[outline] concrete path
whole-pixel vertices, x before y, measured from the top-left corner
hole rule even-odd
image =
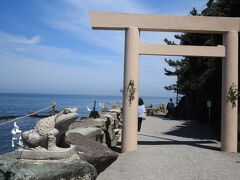
[[[130,153],[120,154],[119,158],[108,168],[98,176],[97,180],[178,180],[240,180],[240,154],[220,152],[220,143],[215,140],[209,127],[200,124],[196,122],[181,120],[169,120],[157,117],[148,117],[143,123],[141,132],[138,136],[138,150]]]

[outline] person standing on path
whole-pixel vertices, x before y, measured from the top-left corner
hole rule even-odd
[[[143,118],[145,117],[145,112],[146,112],[143,99],[141,98],[139,98],[138,101],[138,132],[140,132]]]
[[[167,105],[167,109],[168,113],[167,111],[167,117],[170,118],[174,115],[174,107],[175,109],[174,104],[172,101],[172,98],[170,98],[170,103],[169,101]]]

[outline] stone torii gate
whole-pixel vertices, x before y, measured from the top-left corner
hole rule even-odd
[[[138,95],[139,61],[139,55],[162,55],[185,56],[223,57],[222,70],[222,99],[221,122],[221,147],[222,151],[233,152],[237,152],[237,130],[238,104],[234,107],[227,100],[228,93],[233,83],[238,87],[238,33],[240,30],[240,18],[195,16],[172,16],[152,15],[136,14],[114,13],[91,12],[91,24],[93,29],[112,30],[125,30],[125,47],[124,70],[124,90],[134,81],[134,88],[136,88],[133,101],[128,95],[124,95],[123,102],[123,117],[122,140],[122,152],[129,152],[137,149],[137,117]],[[215,33],[223,35],[223,45],[213,46],[199,46],[177,45],[160,45],[144,44],[140,42],[140,31],[154,31],[177,32],[206,33]]]

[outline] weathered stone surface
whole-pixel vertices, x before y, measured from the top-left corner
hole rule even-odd
[[[71,131],[78,131],[78,133],[82,134],[82,135],[90,137],[95,140],[102,143],[107,145],[108,147],[112,147],[116,146],[117,143],[120,136],[121,130],[120,114],[119,111],[115,110],[112,111],[108,110],[110,111],[100,112],[100,114],[101,118],[97,118],[95,119],[91,118],[87,119],[84,119],[79,122],[75,122],[71,125],[70,130]],[[102,131],[98,130],[94,129],[94,128],[98,128]],[[78,129],[80,128],[86,128],[84,129]]]
[[[119,114],[115,112],[109,112],[108,111],[106,115],[104,111],[102,115],[107,119],[105,122],[105,127],[104,131],[106,144],[109,146],[107,147],[112,147],[116,146],[117,143],[120,136],[120,130],[121,126],[120,119],[120,114]]]
[[[0,178],[1,180],[6,178],[5,177],[3,173],[1,171],[0,173]]]
[[[22,135],[24,146],[28,147],[29,148],[34,148],[40,146],[49,150],[51,150],[60,145],[62,139],[65,139],[65,134],[69,127],[69,125],[73,123],[78,117],[77,108],[66,108],[60,112],[56,115],[41,119],[32,130],[23,132]]]
[[[101,128],[94,127],[82,128],[81,127],[79,128],[72,129],[67,132],[67,134],[72,133],[78,133],[82,135],[97,141],[101,142],[101,141],[103,134]]]
[[[75,146],[71,145],[70,146],[69,148],[57,148],[59,149],[49,151],[49,150],[42,148],[25,149],[19,148],[17,151],[17,158],[20,159],[38,160],[55,160],[66,159],[72,157],[75,153]]]
[[[57,114],[56,115],[41,119],[32,130],[23,132],[22,134],[23,140],[23,146],[17,150],[19,159],[45,160],[56,160],[70,158],[75,152],[74,147],[69,145],[65,143],[65,132],[69,129],[69,125],[73,123],[78,117],[77,108],[70,107],[72,108],[66,108]]]
[[[91,164],[96,168],[98,173],[102,172],[104,170],[117,159],[118,155],[118,154],[110,149],[106,146],[102,145],[102,144],[97,142],[78,133],[71,132],[73,133],[68,133],[68,135],[66,137],[66,142],[76,145],[76,150],[80,152],[79,154],[80,158],[81,159],[85,160]]]
[[[92,127],[97,127],[102,128],[104,126],[104,122],[106,121],[105,119],[95,118],[97,119],[90,118],[86,118],[88,119],[84,119],[78,122],[74,122],[69,128],[69,129],[73,129],[81,127],[84,128],[84,127],[86,128],[91,126]]]
[[[0,156],[0,176],[1,180],[7,179],[12,180],[12,179],[19,180],[23,180],[27,179],[30,180],[35,179],[44,180],[48,179],[49,180],[55,180],[62,179],[60,180],[69,179],[67,180],[74,179],[89,180],[96,179],[97,174],[96,170],[93,165],[85,161],[79,159],[79,157],[75,158],[68,159],[56,161],[29,161],[16,159],[16,152],[11,152]]]
[[[74,132],[82,134],[84,136],[86,136],[90,138],[100,133],[101,133],[101,129],[96,127],[80,128],[82,127],[78,128],[72,129],[67,132],[67,134],[70,133],[74,133]]]

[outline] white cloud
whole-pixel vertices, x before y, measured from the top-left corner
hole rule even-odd
[[[25,37],[21,36],[13,35],[8,34],[1,31],[0,32],[0,36],[2,43],[9,43],[25,45],[32,45],[40,43],[41,39],[42,40],[41,36],[37,35],[34,36],[30,38]]]
[[[95,31],[91,29],[90,20],[90,16],[89,14],[91,10],[113,12],[119,12],[142,13],[151,13],[156,12],[156,10],[147,8],[143,5],[137,1],[121,0],[122,1],[104,0],[78,1],[79,0],[65,0],[63,5],[64,7],[64,11],[58,7],[52,4],[45,5],[45,9],[47,10],[47,16],[44,20],[49,26],[58,30],[69,33],[76,37],[80,39],[91,43],[96,46],[96,45],[101,47],[106,48],[117,54],[123,54],[124,38],[124,32],[102,31]]]
[[[61,64],[71,64],[80,65],[84,66],[88,64],[95,65],[113,65],[119,62],[119,56],[105,55],[96,55],[88,54],[81,52],[76,52],[70,49],[64,48],[60,48],[52,46],[43,45],[39,44],[36,43],[39,36],[33,36],[33,38],[28,39],[24,36],[14,35],[3,32],[0,31],[0,54],[15,54],[17,59],[18,56],[22,58],[32,58],[48,62],[55,62]]]
[[[62,32],[67,33],[81,40],[102,48],[106,50],[111,50],[110,53],[114,53],[121,56],[124,52],[124,31],[97,31],[91,29],[90,18],[90,11],[119,12],[151,14],[165,12],[166,7],[155,7],[147,6],[146,2],[123,0],[118,1],[112,0],[93,0],[89,1],[69,0],[64,0],[60,7],[64,7],[64,10],[58,6],[51,3],[45,4],[46,16],[43,20],[49,26]],[[175,33],[165,32],[167,33],[146,32],[142,32],[141,35],[142,41],[155,42],[163,44],[163,39],[166,38],[177,41],[174,37]],[[176,3],[171,9],[167,10],[173,14],[179,13],[183,15],[187,10],[175,12],[174,10],[179,2],[177,0]],[[190,4],[191,8],[195,2],[188,1],[184,4]],[[161,4],[159,1],[159,5]]]

